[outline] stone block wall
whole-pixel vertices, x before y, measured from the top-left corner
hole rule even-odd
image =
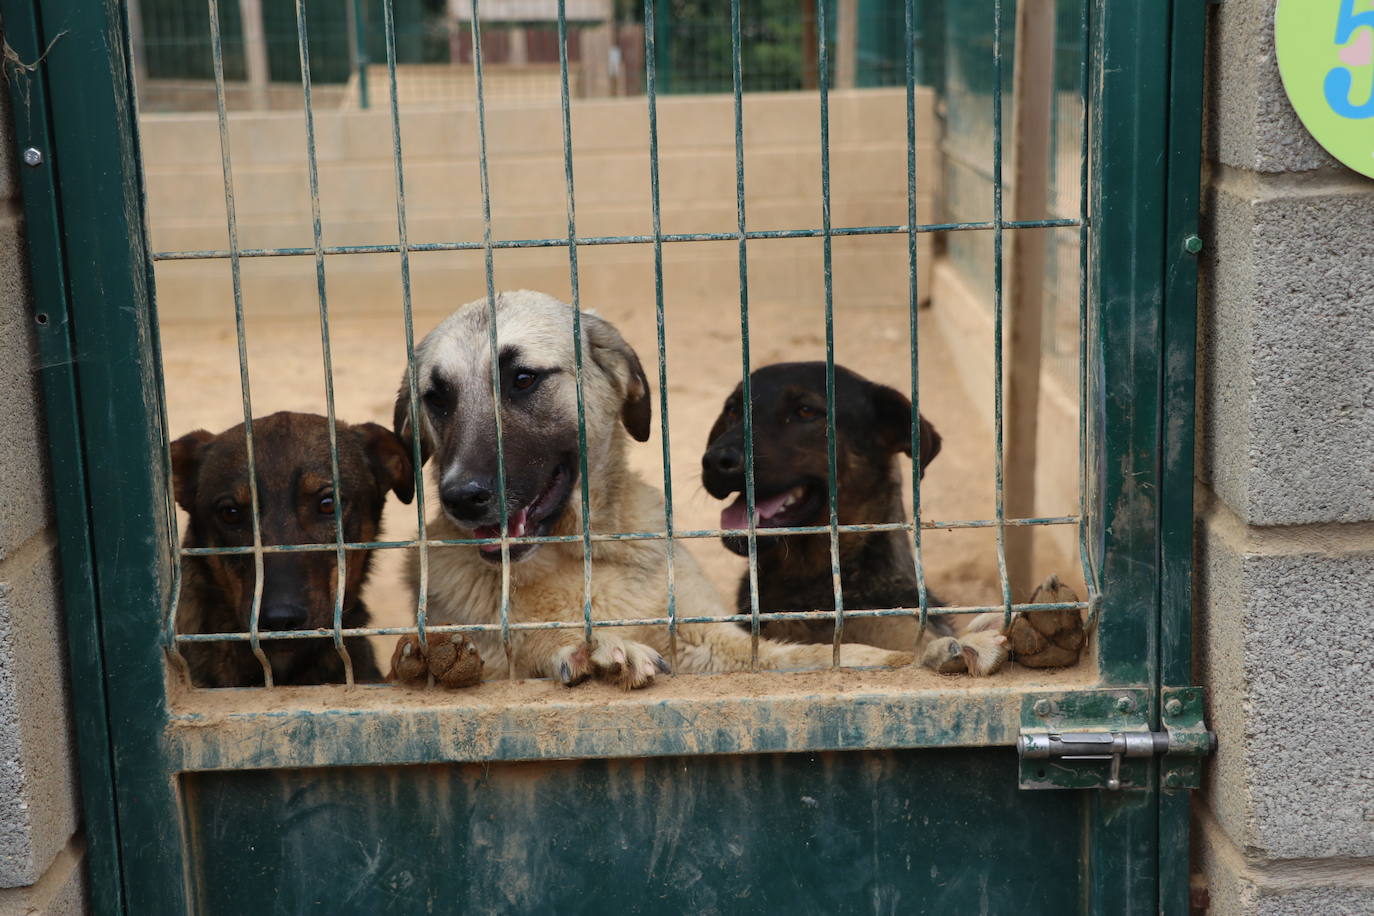
[[[1195,847],[1215,914],[1349,914],[1374,912],[1374,525],[1374,202],[1374,182],[1336,163],[1307,134],[1284,96],[1273,49],[1274,0],[1228,0],[1214,8],[1209,42],[1207,143],[1203,222],[1206,246],[1200,290],[1198,510],[1196,617],[1198,667],[1220,744],[1198,802]]]

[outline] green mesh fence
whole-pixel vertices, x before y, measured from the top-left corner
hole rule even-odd
[[[447,19],[445,0],[396,0],[388,23],[382,0],[307,0],[304,6],[311,25],[307,41],[313,84],[345,84],[362,64],[387,61],[387,28],[394,32],[396,64],[471,64],[471,30]],[[838,0],[753,0],[740,8],[741,70],[744,91],[777,91],[816,87],[820,45],[816,31],[823,19],[829,48],[828,78],[836,86]],[[652,18],[660,58],[657,81],[659,93],[709,93],[733,91],[729,0],[654,0]],[[157,80],[213,81],[208,10],[203,0],[139,0],[146,77]],[[905,16],[904,5],[883,0],[855,0],[854,85],[860,87],[901,86],[906,80]],[[271,81],[286,85],[300,85],[300,57],[293,4],[267,1],[261,6]],[[237,2],[226,2],[218,10],[224,79],[231,83],[247,79],[242,16]],[[941,77],[939,48],[927,41],[928,20],[938,20],[937,4],[916,4],[912,29],[917,83],[931,84]],[[640,25],[645,21],[644,7],[637,2],[616,4],[614,23]],[[538,44],[555,44],[559,34],[555,23],[522,23]],[[500,60],[505,42],[500,25],[487,25],[483,36]]]

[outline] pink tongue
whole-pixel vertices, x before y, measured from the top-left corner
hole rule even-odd
[[[736,501],[723,510],[721,514],[720,525],[721,529],[742,529],[746,527],[746,500],[745,495],[741,494]]]
[[[721,512],[721,529],[743,529],[747,527],[745,494],[741,494],[736,501]],[[771,516],[775,515],[792,491],[786,491],[768,499],[756,502],[755,507],[757,526],[768,527]]]
[[[520,537],[526,533],[527,521],[527,510],[523,509],[508,517],[509,537]],[[490,525],[488,526],[479,526],[473,529],[474,536],[478,538],[500,538],[500,525]],[[500,544],[485,544],[478,547],[481,551],[489,553],[500,552]]]

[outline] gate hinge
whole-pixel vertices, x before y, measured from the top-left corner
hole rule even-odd
[[[1151,731],[1146,720],[1145,691],[1140,689],[1095,690],[1028,696],[1023,699],[1022,726],[1017,745],[1020,762],[1020,787],[1024,789],[1082,788],[1145,788],[1149,778],[1148,758],[1161,757],[1160,778],[1163,787],[1172,791],[1200,786],[1200,758],[1215,749],[1215,737],[1206,729],[1203,719],[1201,687],[1166,688],[1161,691],[1160,719],[1163,730]]]

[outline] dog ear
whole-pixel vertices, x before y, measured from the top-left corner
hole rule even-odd
[[[922,416],[919,418],[920,434],[920,469],[922,476],[926,467],[939,454],[942,444],[942,438],[930,422]]]
[[[393,490],[403,503],[409,504],[414,496],[415,485],[411,448],[397,436],[379,424],[368,422],[350,427],[361,436],[370,467],[378,484],[378,489],[384,501],[387,490]]]
[[[409,374],[405,373],[402,377],[393,412],[393,431],[404,447],[408,458],[413,454],[413,438],[411,426]],[[420,461],[422,465],[427,462],[431,452],[429,440],[422,429],[420,443]],[[417,412],[423,414],[423,405],[417,403]]]
[[[904,394],[890,387],[874,384],[871,387],[871,396],[877,418],[877,429],[884,446],[892,453],[899,452],[912,456],[911,425],[911,402]],[[942,442],[940,435],[924,417],[919,417],[920,453],[920,469],[922,473],[939,452]]]
[[[582,318],[591,346],[591,357],[603,371],[614,380],[623,400],[621,414],[623,425],[637,441],[643,442],[649,439],[652,413],[649,384],[638,355],[613,325],[596,315],[584,311]]]
[[[176,502],[189,512],[193,512],[196,489],[196,481],[204,447],[217,437],[205,430],[201,429],[188,433],[172,443],[170,447],[173,476],[173,489]]]

